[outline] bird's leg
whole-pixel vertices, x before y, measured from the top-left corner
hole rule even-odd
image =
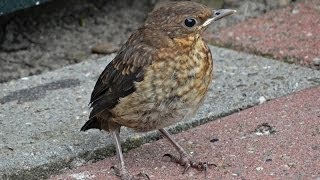
[[[165,154],[164,157],[169,157],[172,162],[175,162],[185,167],[183,173],[187,172],[187,170],[191,167],[196,169],[200,171],[204,171],[206,176],[206,172],[208,168],[208,166],[215,166],[214,164],[210,164],[206,162],[197,162],[193,161],[191,156],[174,140],[167,130],[163,129],[159,129],[159,130],[174,146],[179,153],[180,154],[180,158],[178,158],[170,154]]]
[[[116,147],[116,151],[117,157],[120,162],[120,169],[116,168],[118,167],[113,166],[112,169],[114,169],[116,175],[120,177],[122,178],[120,179],[132,179],[132,178],[129,173],[125,165],[124,160],[124,159],[120,142],[120,135],[119,137],[120,131],[120,127],[113,131],[112,130],[112,134],[114,138],[114,142]]]
[[[130,174],[127,169],[124,162],[124,159],[120,142],[120,127],[113,131],[112,130],[112,134],[114,138],[116,148],[117,158],[119,159],[120,163],[120,169],[114,166],[110,168],[114,170],[116,176],[118,176],[122,179],[120,180],[128,180],[145,179],[149,179],[148,175],[141,173],[135,176],[130,175]]]

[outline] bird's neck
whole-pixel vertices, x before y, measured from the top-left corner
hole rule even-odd
[[[201,37],[199,35],[195,34],[191,34],[185,37],[181,37],[173,38],[173,40],[175,44],[183,47],[191,47],[199,40],[201,40]]]

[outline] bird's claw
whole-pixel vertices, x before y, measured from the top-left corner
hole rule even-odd
[[[198,170],[199,171],[204,171],[206,177],[207,169],[211,166],[217,167],[216,166],[216,165],[212,163],[204,162],[197,162],[193,161],[191,157],[188,155],[184,153],[182,153],[181,155],[180,153],[180,158],[177,158],[177,157],[170,154],[166,154],[162,157],[164,158],[166,157],[170,158],[170,161],[173,162],[180,164],[180,165],[185,167],[183,171],[183,175],[184,174],[190,169],[190,167]]]
[[[126,168],[121,168],[119,169],[118,167],[114,166],[113,165],[110,169],[113,171],[114,175],[115,175],[121,178],[121,180],[150,180],[149,176],[147,174],[143,173],[140,172],[139,174],[132,176],[134,175],[130,175]]]

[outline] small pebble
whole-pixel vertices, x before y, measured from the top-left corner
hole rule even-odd
[[[263,170],[263,167],[257,167],[256,170],[259,171]]]
[[[266,162],[272,162],[272,159],[268,158],[270,159],[266,159]]]
[[[219,139],[218,138],[214,138],[209,141],[213,143],[219,141]]]
[[[266,102],[266,98],[264,96],[260,96],[262,97],[259,97],[259,104],[262,104]]]
[[[320,66],[320,58],[314,58],[313,61],[314,65]]]

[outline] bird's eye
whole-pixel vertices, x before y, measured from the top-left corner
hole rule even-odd
[[[215,15],[218,16],[220,15],[220,12],[215,12]]]
[[[186,20],[185,18],[184,24],[188,27],[192,27],[196,24],[196,20],[193,18],[187,18]]]

